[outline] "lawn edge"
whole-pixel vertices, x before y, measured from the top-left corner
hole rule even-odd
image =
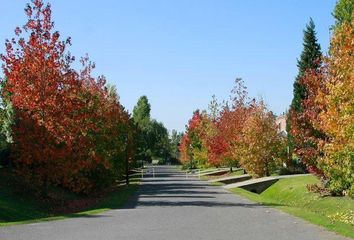
[[[298,207],[286,206],[276,206],[261,200],[266,198],[257,194],[248,191],[241,188],[234,188],[232,189],[226,189],[231,193],[256,203],[260,203],[260,204],[286,213],[294,217],[296,217],[316,226],[328,231],[332,232],[341,236],[348,237],[354,240],[354,233],[351,233],[350,230],[346,231],[347,230],[338,229],[333,226],[329,220],[321,215],[316,214],[312,212],[309,214],[309,212]],[[337,222],[338,225],[341,225],[347,228],[347,224]],[[311,215],[310,218],[308,215]]]
[[[91,210],[87,209],[79,212],[49,217],[27,220],[23,221],[7,222],[0,223],[0,228],[9,226],[20,225],[38,223],[43,222],[56,221],[82,217],[89,216],[97,215],[104,212],[111,210],[114,210],[111,208],[100,208],[98,209],[93,209]],[[130,185],[130,188],[134,186],[135,190],[130,193],[126,198],[119,204],[120,206],[114,209],[120,209],[129,201],[129,200],[139,189],[141,184],[141,180],[140,177],[137,181],[136,179],[135,182]]]

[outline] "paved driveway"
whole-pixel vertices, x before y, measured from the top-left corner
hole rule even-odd
[[[211,186],[207,183],[196,179],[186,179],[184,174],[177,172],[175,168],[166,166],[167,167],[155,167],[155,178],[145,178],[137,195],[123,209],[107,211],[99,215],[56,221],[6,227],[0,228],[0,240],[20,240],[24,239],[37,240],[48,240],[52,239],[73,240],[120,240],[151,239],[156,240],[179,239],[224,240],[233,239],[244,240],[335,240],[346,239],[302,220],[288,215],[277,210],[258,205],[228,192],[220,187]]]

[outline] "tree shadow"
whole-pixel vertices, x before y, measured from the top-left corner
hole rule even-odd
[[[184,190],[173,189],[165,190],[167,189],[162,189],[160,190],[149,190],[142,192],[145,194],[157,196],[159,195],[166,194],[185,195],[187,194],[191,196],[193,195],[195,196],[199,194],[204,195],[204,194],[217,195],[230,194],[226,192],[214,191],[198,191],[183,189]]]
[[[73,213],[71,214],[65,215],[65,218],[98,218],[107,217],[111,217],[113,216],[100,214],[95,214],[79,213]]]
[[[184,179],[178,178],[169,178],[168,181],[171,182],[199,182],[200,180],[192,178],[187,178],[189,179],[183,178]],[[156,178],[143,178],[143,182],[145,183],[154,182],[162,182],[166,179],[162,179],[158,177],[154,177]]]
[[[159,198],[163,199],[174,198],[182,198],[186,199],[191,198],[210,199],[216,198],[213,196],[198,196],[182,195],[160,195],[156,196],[152,195],[139,195],[139,198]]]
[[[14,176],[3,170],[0,173],[2,180],[0,183],[0,225],[8,225],[13,224],[37,222],[62,219],[71,218],[92,218],[109,217],[109,215],[98,214],[108,209],[120,209],[132,195],[137,192],[139,185],[134,180],[130,186],[116,186],[102,196],[85,196],[73,194],[65,191],[60,191],[64,198],[62,199],[42,199],[28,190],[23,186],[14,181]],[[50,191],[56,193],[60,190],[56,188]]]
[[[231,202],[211,201],[189,200],[173,201],[153,200],[149,199],[146,201],[143,200],[146,198],[151,198],[144,196],[141,200],[138,194],[134,198],[130,199],[129,203],[124,206],[123,209],[132,209],[148,207],[208,207],[206,208],[215,207],[227,207],[255,208],[265,208],[268,206],[282,206],[278,204],[270,204],[264,205],[260,203],[245,203]],[[195,198],[191,196],[187,198]],[[155,197],[158,198],[160,197]]]
[[[225,201],[219,200],[218,202],[217,196],[224,195],[233,195],[227,191],[211,185],[207,183],[195,182],[197,183],[189,182],[174,182],[170,183],[169,181],[164,182],[152,181],[146,181],[144,180],[138,192],[131,197],[123,209],[131,209],[149,207],[189,207],[193,206],[200,207],[232,207],[253,208],[266,207],[260,203],[246,203],[231,201]]]
[[[21,222],[46,221],[52,218],[56,219],[75,218],[92,218],[111,217],[108,215],[98,214],[107,209],[132,209],[150,207],[223,207],[232,207],[253,208],[264,207],[266,206],[258,203],[248,203],[236,202],[237,200],[222,201],[223,197],[218,200],[218,196],[226,195],[230,193],[220,188],[195,179],[184,179],[182,173],[180,178],[170,177],[178,175],[174,173],[166,174],[169,178],[168,179],[148,178],[143,179],[142,185],[132,184],[129,186],[122,186],[103,198],[96,204],[69,214],[64,214],[52,213],[45,208],[40,206],[38,200],[33,197],[24,196],[23,200],[19,199],[17,195],[13,195],[8,186],[0,186],[0,194],[2,197],[0,200],[0,223],[13,222]],[[92,213],[85,211],[92,211]]]

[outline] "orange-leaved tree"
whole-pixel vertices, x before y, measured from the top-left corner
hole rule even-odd
[[[272,112],[268,111],[263,101],[256,102],[254,99],[249,106],[250,110],[246,120],[242,129],[242,137],[240,141],[240,164],[248,173],[254,177],[259,177],[268,176],[281,165],[281,154],[284,147],[282,137],[278,134],[275,122],[275,117]]]
[[[339,195],[353,194],[354,173],[354,144],[353,132],[354,120],[353,114],[354,98],[353,90],[354,84],[354,60],[353,56],[354,40],[353,19],[352,23],[346,22],[336,27],[331,41],[331,45],[329,55],[323,58],[323,62],[320,68],[315,70],[307,71],[301,79],[301,83],[307,88],[306,98],[302,100],[301,104],[304,110],[300,113],[294,116],[296,121],[301,128],[296,128],[295,124],[291,132],[301,140],[302,147],[296,151],[304,160],[310,168],[309,169],[320,177],[325,187],[329,188],[332,194]]]
[[[239,166],[241,160],[240,158],[241,150],[242,130],[244,128],[244,124],[248,116],[249,109],[247,101],[248,101],[248,92],[243,80],[240,78],[235,79],[235,85],[232,91],[231,104],[230,108],[228,105],[224,106],[220,114],[220,120],[219,118],[218,128],[221,134],[225,140],[228,144],[227,157],[228,161],[234,166]]]
[[[354,90],[354,15],[352,15],[351,22],[345,22],[337,27],[332,38],[329,55],[325,60],[325,64],[322,76],[325,80],[323,90],[316,96],[316,101],[322,108],[317,121],[317,127],[328,136],[327,140],[320,143],[321,150],[323,151],[319,158],[319,166],[324,173],[327,181],[327,186],[333,194],[354,196]]]

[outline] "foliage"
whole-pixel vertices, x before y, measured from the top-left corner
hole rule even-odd
[[[321,184],[309,184],[306,186],[309,192],[317,193],[318,194],[322,197],[329,196],[331,195],[331,192]]]
[[[294,83],[294,96],[291,105],[291,109],[297,112],[301,112],[302,109],[301,102],[306,96],[306,88],[301,84],[300,80],[304,75],[306,71],[319,68],[320,64],[319,61],[322,55],[321,53],[321,49],[316,36],[315,25],[312,19],[310,19],[310,22],[306,25],[306,29],[304,30],[303,45],[303,50],[301,54],[297,64],[299,72]]]
[[[193,115],[189,122],[188,126],[186,126],[186,133],[182,136],[181,141],[179,147],[180,156],[180,160],[184,165],[188,164],[190,168],[205,166],[208,160],[208,151],[204,141],[206,136],[206,127],[205,125],[207,120],[207,116],[205,112],[201,112],[197,109],[193,114]]]
[[[350,224],[350,225],[354,226],[354,212],[353,210],[349,210],[349,212],[338,212],[334,214],[327,216],[333,221],[342,222],[346,224]]]
[[[354,4],[354,0],[338,0],[334,10],[333,13],[333,15],[336,21],[335,26],[336,27],[337,27],[344,23],[351,24],[353,15]]]
[[[321,152],[320,148],[318,146],[320,142],[326,140],[326,134],[317,127],[318,118],[321,108],[316,100],[318,92],[322,91],[324,80],[321,73],[320,67],[318,70],[308,70],[304,76],[300,80],[301,83],[307,90],[306,98],[302,99],[302,111],[298,112],[291,110],[291,117],[292,127],[291,132],[295,144],[295,148],[294,150],[297,156],[299,156],[302,163],[305,163],[309,171],[322,177],[323,173],[319,168],[317,163],[317,159]]]
[[[108,190],[98,195],[91,195],[89,196],[76,194],[64,189],[52,186],[48,190],[48,196],[45,198],[40,198],[28,190],[27,186],[20,182],[17,175],[4,168],[0,170],[0,193],[1,197],[0,206],[0,227],[16,224],[20,224],[43,221],[49,221],[69,218],[86,217],[94,215],[110,209],[114,209],[121,208],[138,189],[140,178],[131,178],[129,186],[121,185],[114,185]]]
[[[156,120],[152,120],[151,122],[152,136],[152,140],[150,140],[153,144],[151,151],[153,157],[162,160],[163,163],[165,159],[166,160],[169,159],[171,154],[171,149],[169,136],[168,131],[162,122],[157,122]]]
[[[201,165],[205,165],[205,164],[208,159],[207,153],[208,155],[207,149],[203,141],[203,138],[205,134],[205,130],[204,126],[205,120],[204,121],[205,115],[205,113],[201,113],[198,109],[193,114],[192,118],[189,120],[189,124],[187,130],[188,137],[190,146],[189,152],[190,160],[196,164]]]
[[[223,108],[220,114],[220,119],[218,125],[218,127],[222,136],[228,144],[227,149],[225,149],[224,155],[227,156],[226,158],[231,166],[238,166],[241,161],[241,144],[243,137],[243,131],[245,122],[248,117],[249,111],[247,89],[242,79],[238,78],[235,81],[235,85],[232,91],[233,96],[231,98],[232,103],[231,108],[226,104]]]
[[[211,161],[211,153],[208,148],[209,147],[207,142],[211,137],[214,128],[213,123],[205,111],[201,112],[201,113],[197,110],[191,120],[189,127],[189,133],[191,137],[192,155],[194,160],[198,166],[204,168],[209,166],[210,164],[216,166],[221,165]]]
[[[244,124],[244,128],[242,130],[241,150],[240,159],[240,163],[248,173],[255,177],[269,176],[276,169],[281,165],[281,158],[280,154],[284,147],[282,144],[282,138],[277,131],[275,121],[275,116],[270,112],[266,108],[262,101],[258,102],[251,103],[249,115]]]
[[[190,160],[191,162],[191,150],[190,145],[191,147],[191,142],[189,137],[187,133],[185,133],[182,137],[180,141],[179,149],[180,155],[179,161],[180,160],[182,164],[187,164]]]
[[[0,135],[0,165],[11,166],[10,154],[11,144],[13,143],[12,132],[12,126],[14,123],[14,113],[11,101],[9,100],[9,96],[6,96],[6,93],[2,93],[4,88],[4,86],[6,86],[7,79],[5,78],[1,84],[1,95],[2,95],[0,111],[0,122],[1,126]]]
[[[282,160],[285,147],[284,141],[278,133],[275,123],[275,118],[272,113],[267,110],[263,102],[252,101],[248,101],[246,87],[241,79],[236,79],[233,91],[232,104],[230,108],[227,103],[223,106],[221,112],[218,108],[218,104],[214,97],[210,105],[210,113],[205,112],[195,111],[188,125],[180,145],[181,159],[182,163],[187,164],[196,163],[200,167],[206,164],[214,166],[227,166],[231,168],[235,166],[240,166],[244,168],[255,177],[269,175],[278,167]]]
[[[171,158],[175,161],[178,160],[179,156],[179,145],[181,141],[183,135],[184,134],[176,131],[177,130],[172,130],[172,133],[170,139],[171,154]]]
[[[316,172],[320,174],[320,172],[316,166],[317,147],[318,139],[323,137],[323,134],[315,130],[310,119],[319,110],[311,108],[315,105],[313,101],[315,92],[320,85],[320,78],[316,78],[317,82],[307,82],[313,85],[306,85],[306,79],[309,74],[315,75],[318,72],[321,65],[321,49],[316,36],[315,25],[311,18],[304,31],[303,46],[304,47],[299,60],[298,61],[298,66],[299,72],[294,83],[294,96],[288,114],[287,121],[288,139],[291,155],[293,151],[299,157],[301,162],[305,164]],[[303,104],[304,100],[308,102],[308,104]]]
[[[144,121],[146,121],[146,119],[150,119],[151,106],[149,102],[148,103],[148,99],[145,95],[140,97],[136,105],[133,110],[133,118],[136,124],[144,124]]]
[[[5,41],[6,54],[0,56],[4,63],[3,69],[7,80],[2,80],[3,88],[3,102],[10,101],[13,109],[14,124],[11,124],[13,141],[12,150],[12,156],[16,170],[23,177],[32,185],[41,188],[45,195],[49,184],[59,185],[71,189],[72,191],[88,193],[93,190],[105,187],[112,183],[122,173],[118,166],[124,158],[122,154],[126,144],[123,137],[128,130],[128,123],[129,117],[120,104],[116,94],[107,90],[104,77],[93,78],[91,73],[95,66],[87,57],[81,58],[82,70],[78,73],[70,67],[75,58],[67,52],[67,48],[70,44],[70,38],[62,41],[58,32],[53,30],[54,24],[51,18],[51,8],[49,4],[45,5],[41,0],[35,0],[24,9],[29,20],[24,26],[15,30],[16,37]]]
[[[326,60],[326,64],[323,71],[323,77],[325,80],[324,90],[318,93],[316,100],[322,108],[317,123],[317,127],[328,135],[328,140],[321,143],[321,148],[324,153],[319,159],[319,164],[329,182],[327,184],[334,194],[350,194],[354,197],[354,192],[348,193],[353,190],[354,180],[354,96],[353,87],[354,89],[354,57],[353,53],[354,47],[354,17],[351,23],[344,23],[336,29],[331,42],[331,48],[330,55]]]
[[[10,96],[4,91],[4,87],[6,87],[7,80],[8,79],[4,78],[1,83],[1,97],[2,95],[1,104],[1,117],[0,115],[1,121],[1,132],[5,137],[6,138],[6,142],[9,144],[13,143],[12,132],[12,126],[14,123],[14,112],[12,104],[10,100]]]
[[[330,190],[333,195],[353,195],[354,171],[354,123],[353,119],[354,107],[353,83],[354,77],[353,39],[354,35],[353,24],[353,18],[351,24],[343,21],[342,25],[336,27],[332,38],[329,56],[325,57],[321,66],[317,69],[308,70],[302,78],[300,82],[306,87],[307,91],[306,98],[302,100],[301,105],[304,111],[293,115],[293,122],[299,123],[293,126],[292,133],[299,138],[299,147],[295,150],[302,158],[310,168],[310,170],[314,172],[322,178],[324,186]]]
[[[133,119],[136,126],[138,130],[137,137],[137,150],[136,154],[139,159],[147,161],[151,161],[152,158],[156,158],[162,160],[166,160],[170,158],[171,154],[171,149],[169,136],[168,131],[162,123],[155,120],[150,117],[151,106],[146,96],[141,96],[133,110]]]

